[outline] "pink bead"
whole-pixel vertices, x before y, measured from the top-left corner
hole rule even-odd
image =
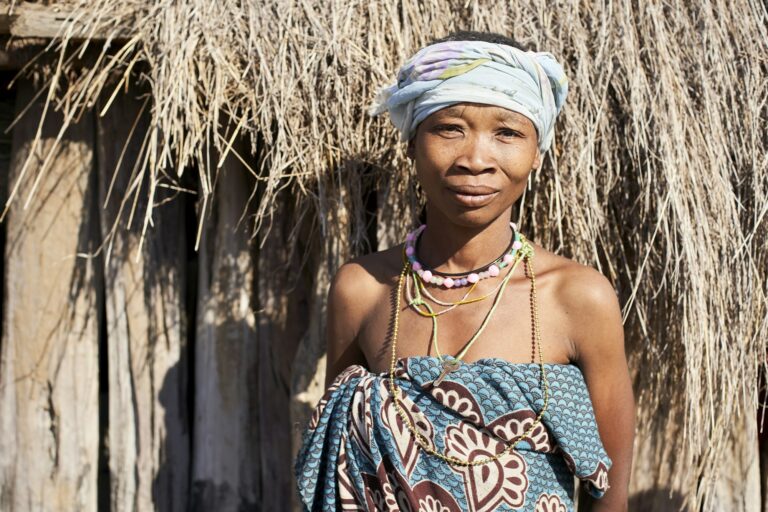
[[[515,240],[515,241],[512,246],[513,249],[517,250],[521,248],[522,247],[522,243],[518,240]]]
[[[446,288],[451,288],[453,287],[455,283],[453,279],[449,277],[444,279],[443,284]]]
[[[430,282],[432,278],[432,273],[428,270],[424,270],[421,274],[422,279],[426,282]]]
[[[414,232],[409,232],[406,237],[406,241],[410,242],[414,240]]]
[[[503,258],[504,263],[509,264],[513,261],[514,257],[510,254],[505,254]]]
[[[460,282],[461,286],[466,286],[468,284],[468,280],[466,278],[462,278]]]
[[[421,277],[423,277],[424,270],[422,269],[418,269],[417,272],[417,274]]]
[[[467,278],[468,282],[473,284],[478,282],[479,280],[479,278],[478,274],[474,273],[471,273]]]
[[[406,254],[407,256],[411,256],[414,254],[415,250],[413,246],[407,246],[406,249]]]
[[[488,268],[488,272],[491,277],[495,277],[499,275],[500,271],[500,270],[496,264],[492,265]]]
[[[415,261],[415,262],[412,263],[412,268],[416,271],[418,271],[422,269],[422,267],[420,263]]]

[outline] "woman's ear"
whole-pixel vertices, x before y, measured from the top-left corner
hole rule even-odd
[[[542,161],[542,157],[540,149],[537,148],[537,150],[535,158],[533,162],[532,169],[535,170],[539,170],[541,167]]]

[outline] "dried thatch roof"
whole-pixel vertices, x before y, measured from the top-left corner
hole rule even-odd
[[[117,93],[127,80],[145,80],[151,89],[152,128],[144,136],[144,159],[134,168],[135,193],[148,180],[149,196],[120,198],[127,214],[136,200],[152,202],[157,187],[180,188],[179,175],[195,168],[204,205],[208,200],[222,158],[243,158],[257,179],[254,233],[267,227],[277,191],[291,188],[299,208],[321,223],[325,237],[350,237],[353,252],[365,247],[366,229],[359,190],[371,179],[381,187],[383,245],[401,235],[411,218],[385,212],[412,211],[419,202],[393,128],[364,114],[377,86],[388,80],[406,55],[428,40],[456,29],[494,30],[560,56],[571,80],[571,94],[559,123],[556,146],[525,201],[524,228],[544,246],[598,267],[615,282],[623,302],[631,363],[638,371],[640,438],[679,425],[682,445],[674,460],[663,454],[697,506],[706,499],[734,415],[753,415],[757,405],[758,367],[764,365],[768,332],[765,270],[768,266],[768,160],[766,153],[768,27],[764,4],[748,0],[688,2],[592,2],[531,0],[515,3],[476,1],[249,1],[89,0],[75,7],[58,46],[61,59],[48,72],[50,105],[74,119],[100,95]],[[102,43],[71,38],[98,33],[107,39],[99,58],[77,73],[79,47]],[[231,142],[245,135],[257,156],[233,154]],[[125,38],[110,44],[110,33]],[[327,221],[344,214],[346,222]]]

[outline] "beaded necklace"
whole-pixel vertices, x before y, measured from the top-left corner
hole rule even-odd
[[[413,269],[419,276],[423,282],[447,288],[458,287],[476,283],[481,280],[498,276],[501,270],[513,261],[515,251],[519,250],[522,245],[520,235],[515,224],[510,221],[510,226],[513,232],[513,236],[508,247],[503,254],[488,264],[468,272],[458,273],[451,273],[439,272],[426,268],[417,260],[416,247],[420,235],[427,228],[425,223],[407,235],[405,245],[405,254]]]
[[[430,293],[422,280],[418,278],[417,273],[411,272],[410,274],[415,282],[417,296],[421,293],[430,300],[435,303],[444,306],[449,306],[448,308],[437,313],[438,315],[453,309],[455,306],[472,303],[484,300],[498,291],[502,283],[498,284],[494,290],[484,296],[471,299],[467,299],[478,283],[473,283],[468,292],[457,302],[448,302],[442,301],[436,298]],[[511,263],[515,261],[514,259],[519,248],[512,244],[509,245],[513,250],[509,253],[510,257],[506,263]],[[410,280],[406,279],[406,293],[409,300],[411,300]],[[519,239],[521,235],[517,235],[513,240]],[[416,301],[421,301],[419,296]],[[422,313],[416,308],[418,313]],[[502,268],[507,265],[505,263]],[[430,316],[425,314],[422,316]]]
[[[490,457],[469,461],[446,455],[430,447],[424,435],[418,432],[402,408],[399,397],[400,388],[395,387],[395,370],[397,337],[399,322],[400,300],[403,290],[404,279],[412,265],[410,261],[406,261],[400,274],[398,281],[394,323],[391,342],[392,346],[391,361],[389,376],[389,389],[398,414],[409,431],[413,435],[417,445],[428,454],[435,456],[453,465],[464,466],[476,466],[485,464],[498,459],[513,450],[521,440],[529,436],[541,420],[548,407],[549,401],[549,387],[542,355],[536,297],[535,277],[531,263],[533,255],[533,248],[527,240],[522,236],[522,243],[514,264],[502,281],[492,307],[476,333],[457,357],[444,360],[437,349],[436,342],[436,316],[433,317],[433,327],[435,348],[443,367],[443,372],[432,384],[437,387],[449,373],[459,368],[462,362],[461,358],[483,330],[499,302],[502,294],[511,275],[518,262],[523,260],[531,282],[531,304],[534,345],[534,351],[538,346],[539,363],[544,402],[543,406],[534,421],[524,433],[517,437],[502,451]]]

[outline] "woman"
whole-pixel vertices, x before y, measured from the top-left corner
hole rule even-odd
[[[388,112],[405,141],[426,198],[426,223],[410,233],[403,244],[343,264],[331,284],[328,307],[326,392],[308,425],[296,463],[297,484],[305,510],[493,510],[572,511],[575,474],[594,499],[590,510],[626,511],[634,431],[634,402],[624,349],[622,322],[616,294],[608,281],[597,271],[552,253],[527,239],[510,221],[513,205],[521,196],[532,171],[539,168],[552,140],[555,120],[568,91],[562,68],[550,54],[523,51],[512,40],[496,34],[461,32],[424,47],[401,68],[396,83],[382,91],[375,113]]]

